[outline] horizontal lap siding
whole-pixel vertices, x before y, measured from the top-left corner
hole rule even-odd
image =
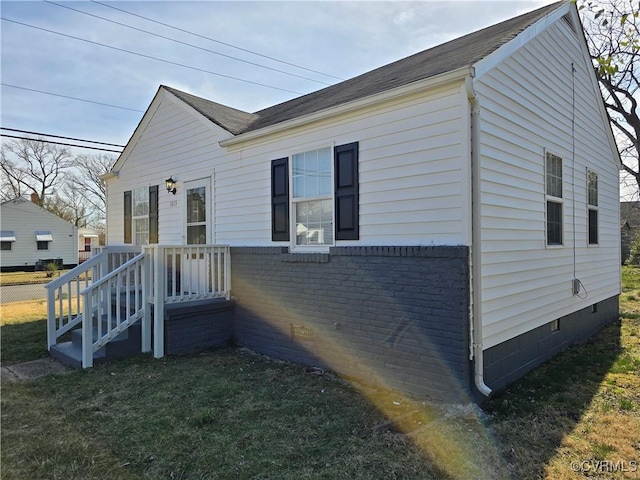
[[[12,231],[16,239],[12,244],[12,249],[8,251],[2,251],[0,255],[1,267],[34,267],[37,261],[41,259],[54,259],[61,258],[65,265],[78,264],[78,240],[77,231],[74,226],[59,217],[25,201],[9,201],[2,205],[0,216],[2,223],[2,229]],[[36,231],[49,231],[54,241],[48,242],[48,250],[37,250]]]
[[[213,173],[216,159],[223,154],[218,142],[225,137],[225,132],[212,124],[208,125],[194,114],[188,111],[188,107],[180,105],[165,92],[149,122],[143,130],[130,155],[122,167],[117,180],[108,183],[108,244],[123,244],[123,191],[154,185],[159,185],[159,242],[166,244],[184,244],[184,182],[211,177]],[[170,195],[165,191],[164,180],[172,175],[178,182],[176,195]]]
[[[483,341],[485,349],[619,293],[618,173],[599,112],[593,96],[597,94],[588,78],[587,67],[575,39],[562,21],[558,23],[482,77],[477,88],[481,106],[482,285]],[[544,147],[563,158],[564,198],[564,247],[546,248],[544,153]],[[598,172],[599,188],[599,247],[587,246],[586,167]],[[575,171],[572,170],[571,105],[571,62],[576,67],[575,156]],[[572,296],[571,281],[574,275],[574,204],[575,208],[575,242],[576,276],[585,286],[587,298]]]
[[[270,161],[307,150],[359,141],[360,218],[360,241],[340,241],[337,245],[385,245],[468,244],[468,224],[465,220],[468,202],[466,147],[466,137],[463,97],[459,85],[391,102],[382,107],[370,108],[254,141],[228,151],[236,161],[216,164],[215,186],[216,198],[216,242],[250,246],[271,244],[270,175]]]

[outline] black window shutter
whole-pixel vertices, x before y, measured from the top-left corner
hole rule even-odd
[[[288,157],[271,161],[271,190],[272,212],[272,241],[289,241],[289,192],[288,169]]]
[[[124,243],[131,244],[132,242],[132,191],[125,191],[124,194]]]
[[[335,215],[336,221],[335,236],[336,240],[359,240],[359,194],[358,171],[358,142],[354,142],[346,145],[336,146],[334,150]]]
[[[159,236],[158,231],[158,185],[154,186],[150,186],[149,189],[149,244],[157,244]]]

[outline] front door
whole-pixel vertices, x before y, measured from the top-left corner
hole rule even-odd
[[[185,183],[185,204],[186,212],[185,236],[187,245],[203,245],[211,243],[211,230],[209,210],[210,200],[210,182],[208,178]],[[191,253],[185,253],[183,260],[183,289],[185,293],[196,294],[207,290],[208,282],[208,273],[207,256],[204,251],[195,253],[192,249]]]

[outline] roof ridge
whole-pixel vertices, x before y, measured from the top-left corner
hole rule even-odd
[[[472,66],[514,38],[528,27],[568,2],[563,0],[539,8],[472,32],[363,73],[357,76],[321,89],[251,113],[221,104],[166,86],[160,85],[210,120],[234,135],[256,130],[379,93],[465,67]]]

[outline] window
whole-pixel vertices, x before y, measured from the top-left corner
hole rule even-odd
[[[546,239],[547,245],[563,245],[563,185],[562,158],[547,152],[545,164],[546,190],[546,228],[547,234]]]
[[[132,216],[133,224],[133,236],[135,245],[145,245],[149,244],[149,197],[147,188],[138,188],[133,191]]]
[[[158,185],[123,192],[124,193],[124,243],[130,244],[141,245],[154,244],[158,243]]]
[[[598,245],[598,178],[597,173],[589,170],[587,170],[588,214],[588,245]]]
[[[271,161],[272,241],[289,241],[296,247],[331,246],[337,240],[359,240],[359,230],[358,142],[337,146],[332,149],[328,147],[296,154],[289,158],[282,158]]]
[[[36,236],[37,250],[49,250],[49,242],[53,242],[53,237],[50,231],[36,231]]]
[[[293,209],[296,229],[295,246],[322,245],[333,245],[333,201],[332,176],[331,172],[332,156],[330,147],[294,155],[292,161]]]
[[[187,225],[187,244],[207,244],[206,207],[206,186],[197,186],[199,187],[187,189],[186,193]]]
[[[16,240],[14,231],[10,231],[6,230],[7,231],[0,231],[0,250],[7,251],[12,250],[12,243]]]

